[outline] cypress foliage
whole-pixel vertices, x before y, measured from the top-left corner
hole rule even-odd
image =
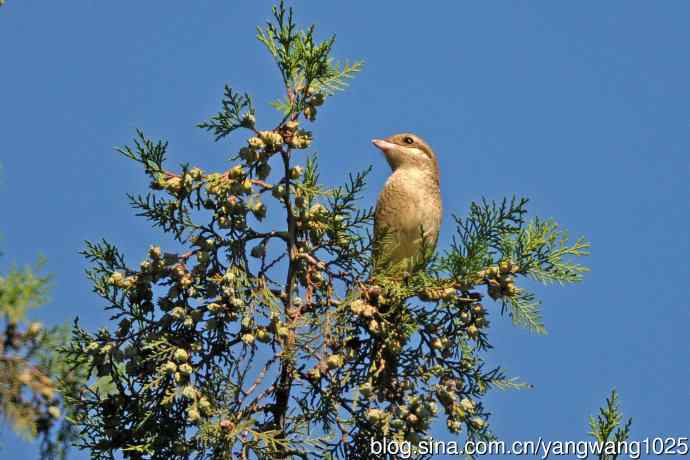
[[[62,356],[54,351],[68,342],[70,334],[69,326],[47,328],[39,321],[28,321],[27,316],[28,311],[42,306],[47,300],[50,277],[37,274],[43,265],[42,261],[34,268],[13,268],[5,275],[0,277],[0,330],[3,334],[0,338],[0,418],[8,422],[17,434],[28,440],[38,439],[40,443],[40,459],[65,459],[74,434],[71,425],[65,415],[70,416],[70,409],[64,405],[64,399],[58,391],[59,385],[65,393],[74,394],[83,378],[79,373],[72,372]]]
[[[544,283],[571,283],[579,281],[586,269],[572,261],[589,247],[583,239],[571,242],[555,222],[527,218],[527,199],[480,200],[472,205],[467,216],[455,216],[457,231],[449,248],[421,253],[424,269],[399,277],[377,272],[372,279],[372,211],[359,203],[369,170],[350,174],[340,187],[319,183],[318,155],[307,155],[313,138],[308,126],[318,120],[318,108],[346,86],[363,64],[339,62],[331,57],[334,37],[318,42],[313,28],[298,29],[291,11],[281,3],[273,8],[273,18],[256,35],[275,61],[282,78],[284,97],[274,103],[281,120],[269,128],[260,123],[251,96],[226,86],[220,112],[198,126],[218,140],[246,135],[246,142],[223,171],[206,171],[189,163],[173,169],[165,161],[168,144],[138,131],[132,145],[118,149],[123,156],[139,164],[150,181],[150,192],[128,196],[135,211],[177,242],[174,247],[153,246],[132,265],[112,242],[88,242],[83,253],[91,264],[88,276],[113,317],[110,326],[91,332],[75,323],[72,342],[64,349],[73,368],[85,369],[91,377],[77,397],[71,397],[81,447],[89,450],[93,459],[110,459],[115,453],[129,459],[322,458],[368,458],[371,436],[419,442],[437,417],[445,421],[449,430],[472,439],[490,439],[489,413],[481,399],[490,388],[519,388],[525,386],[483,363],[489,349],[490,311],[509,316],[516,324],[544,333],[537,298],[520,284],[525,276]]]
[[[632,421],[631,417],[623,424],[623,415],[621,411],[617,392],[613,389],[611,394],[606,400],[605,406],[599,409],[599,414],[595,417],[590,415],[589,422],[590,430],[589,434],[594,438],[596,442],[600,443],[604,446],[612,445],[616,446],[616,449],[611,449],[605,448],[597,456],[598,460],[617,460],[622,453],[628,453],[619,450],[623,443],[629,440]],[[608,452],[611,450],[615,450],[615,452]]]

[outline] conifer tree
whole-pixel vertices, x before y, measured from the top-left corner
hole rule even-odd
[[[628,453],[623,451],[621,444],[629,440],[632,418],[630,418],[623,424],[623,415],[621,411],[617,392],[613,389],[611,394],[606,400],[605,406],[599,409],[599,414],[595,417],[590,415],[589,422],[590,430],[589,434],[599,443],[605,447],[597,456],[598,460],[617,460],[622,453]],[[608,448],[615,445],[615,449]],[[615,452],[610,452],[611,450],[615,450]]]
[[[65,350],[72,366],[89,372],[90,380],[72,400],[80,444],[95,459],[110,459],[114,454],[131,459],[370,458],[370,438],[405,440],[415,443],[427,435],[434,420],[442,419],[450,431],[474,439],[490,438],[489,411],[481,399],[489,389],[521,387],[498,368],[488,368],[483,361],[489,349],[490,314],[500,321],[504,316],[536,332],[544,332],[536,297],[519,284],[524,276],[546,283],[575,283],[586,269],[571,259],[586,254],[585,240],[571,242],[554,221],[527,217],[527,199],[517,198],[472,203],[467,216],[455,216],[456,233],[450,245],[421,253],[424,269],[396,277],[380,271],[372,278],[372,211],[359,201],[369,170],[350,174],[339,187],[319,182],[319,162],[326,156],[310,153],[312,135],[308,127],[319,119],[318,108],[344,89],[363,64],[338,62],[331,55],[334,37],[318,42],[313,27],[298,29],[292,11],[280,3],[257,37],[275,61],[283,83],[284,97],[273,104],[279,113],[277,123],[263,122],[249,95],[227,85],[220,112],[199,125],[218,141],[247,138],[223,171],[206,171],[192,162],[176,168],[166,163],[167,141],[150,139],[140,130],[131,145],[118,149],[123,156],[139,164],[150,181],[150,192],[128,195],[132,207],[156,228],[176,239],[175,246],[163,247],[155,243],[131,265],[113,242],[88,242],[83,254],[92,263],[88,276],[113,317],[110,326],[91,332],[75,323],[72,342]]]
[[[40,439],[40,459],[64,459],[71,443],[73,433],[70,425],[64,415],[69,415],[69,410],[65,408],[63,399],[57,390],[60,385],[65,392],[75,391],[78,385],[78,374],[71,373],[60,355],[55,352],[58,347],[64,346],[69,338],[69,327],[57,327],[47,328],[39,321],[29,322],[27,318],[28,311],[39,307],[45,303],[50,281],[50,277],[37,275],[42,263],[35,269],[28,267],[23,269],[13,268],[4,276],[0,276],[0,330],[3,334],[0,338],[0,418],[9,423],[16,433],[28,440]],[[3,448],[0,444],[0,457]]]

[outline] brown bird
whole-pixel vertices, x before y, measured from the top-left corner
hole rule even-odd
[[[380,271],[380,266],[395,270],[412,271],[422,256],[422,244],[424,240],[431,251],[436,247],[442,216],[442,204],[440,190],[440,174],[437,159],[431,147],[422,139],[410,133],[392,135],[384,140],[375,139],[371,142],[382,151],[392,171],[379,195],[375,211],[374,234],[377,242],[375,262],[375,271]]]

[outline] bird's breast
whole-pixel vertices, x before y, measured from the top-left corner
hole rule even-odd
[[[435,240],[438,234],[441,218],[441,200],[440,191],[437,183],[432,176],[414,171],[396,171],[388,179],[379,197],[376,208],[375,224],[378,229],[387,228],[391,231],[398,233],[398,238],[407,239],[419,239],[421,229]]]

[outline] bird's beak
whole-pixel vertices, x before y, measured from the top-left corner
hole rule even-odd
[[[373,139],[372,142],[374,145],[385,153],[386,153],[391,150],[396,146],[392,143],[384,140],[378,139]]]

